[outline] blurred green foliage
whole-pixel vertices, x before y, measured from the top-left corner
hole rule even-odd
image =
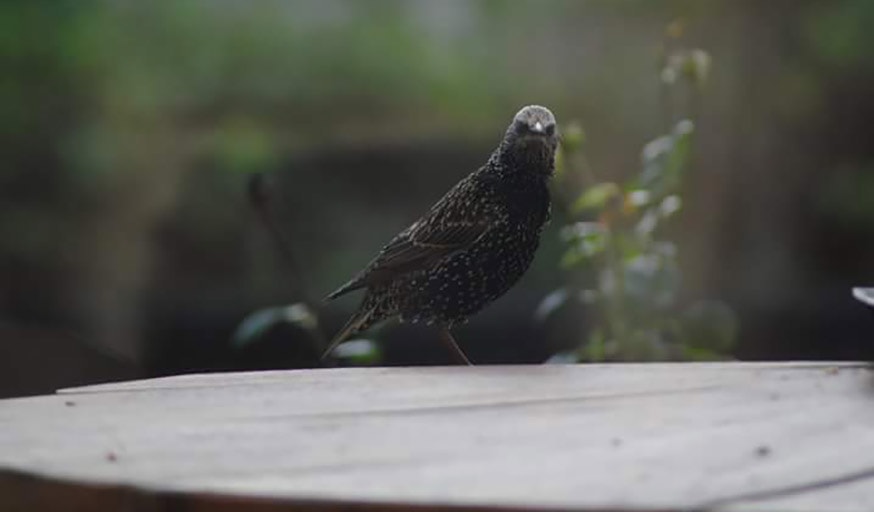
[[[874,3],[866,0],[843,0],[831,2],[822,2],[811,10],[807,25],[807,32],[813,48],[819,58],[835,70],[851,71],[857,72],[874,68],[874,56],[869,50],[874,42],[874,35],[871,30],[874,19]]]
[[[682,283],[677,244],[663,238],[664,226],[682,211],[682,185],[690,166],[695,128],[692,120],[682,119],[675,122],[670,132],[647,143],[641,151],[641,171],[625,182],[599,181],[584,156],[585,136],[579,124],[567,125],[558,160],[557,178],[560,187],[582,182],[583,190],[576,198],[566,198],[565,213],[573,221],[561,230],[567,247],[561,262],[563,269],[586,275],[581,286],[565,287],[546,297],[535,315],[544,322],[569,302],[579,301],[598,313],[600,319],[574,354],[560,354],[554,361],[563,362],[577,359],[588,361],[708,360],[726,358],[736,343],[737,320],[729,307],[718,301],[700,301],[683,308],[677,300]],[[710,56],[702,50],[670,49],[663,60],[660,75],[662,87],[675,88],[682,84],[691,86],[690,94],[697,95],[710,73]],[[667,29],[668,39],[678,38],[683,30],[679,21]]]

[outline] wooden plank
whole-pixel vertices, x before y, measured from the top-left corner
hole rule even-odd
[[[515,366],[345,369],[194,375],[75,388],[50,396],[0,401],[0,468],[95,486],[138,489],[136,496],[208,496],[211,492],[305,511],[318,503],[446,507],[614,510],[711,508],[715,510],[874,511],[874,377],[866,365],[838,363],[704,363],[564,366]],[[8,476],[0,478],[0,496],[15,496]],[[808,488],[823,480],[834,480],[821,488]],[[167,510],[153,501],[149,510]]]

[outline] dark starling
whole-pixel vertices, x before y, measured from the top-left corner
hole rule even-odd
[[[421,218],[392,239],[358,275],[328,296],[330,300],[357,289],[366,288],[365,296],[357,311],[336,336],[325,353],[325,357],[343,340],[381,320],[398,315],[402,321],[436,323],[441,327],[441,337],[462,363],[471,364],[448,330],[461,323],[507,291],[527,271],[538,245],[541,232],[550,217],[550,202],[547,183],[554,171],[554,156],[558,141],[555,118],[548,109],[540,106],[527,106],[519,111],[506,131],[503,140],[483,166],[460,181]]]

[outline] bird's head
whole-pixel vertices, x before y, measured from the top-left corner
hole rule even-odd
[[[512,161],[536,172],[551,174],[554,166],[554,154],[558,144],[558,138],[555,118],[550,110],[541,106],[531,105],[522,108],[514,117],[513,121],[507,129],[500,151],[504,159]]]
[[[555,138],[556,123],[555,118],[551,111],[545,107],[534,105],[523,107],[515,116],[509,130],[518,138],[531,138],[550,139]]]

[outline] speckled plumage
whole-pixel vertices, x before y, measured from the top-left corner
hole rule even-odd
[[[462,322],[507,291],[527,271],[538,245],[541,232],[550,217],[550,205],[547,183],[554,170],[554,155],[557,144],[554,116],[547,108],[529,105],[518,112],[500,144],[483,166],[460,181],[422,217],[392,239],[358,275],[327,297],[331,299],[357,289],[366,288],[365,296],[357,311],[335,338],[326,355],[341,341],[381,320],[398,315],[402,321],[437,323],[447,328]]]

